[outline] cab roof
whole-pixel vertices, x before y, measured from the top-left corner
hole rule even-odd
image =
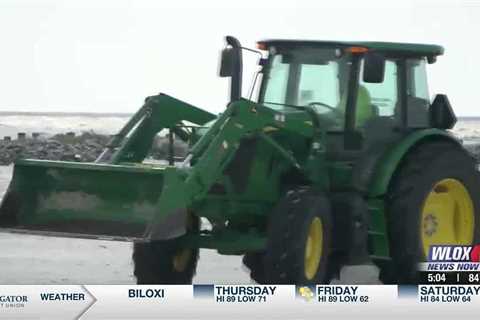
[[[293,48],[302,47],[362,47],[383,52],[388,55],[411,56],[423,56],[433,58],[444,53],[444,49],[442,46],[429,44],[404,43],[388,42],[380,42],[358,41],[353,42],[347,41],[322,41],[302,40],[280,39],[268,39],[257,42],[267,49],[272,46],[288,48],[289,47]]]

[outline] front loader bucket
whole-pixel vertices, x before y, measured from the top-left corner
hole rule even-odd
[[[160,167],[139,167],[135,166],[32,160],[23,160],[16,163],[11,183],[0,207],[0,228],[8,231],[91,238],[111,238],[115,240],[127,240],[143,238],[151,222],[158,213],[164,180],[165,169]]]

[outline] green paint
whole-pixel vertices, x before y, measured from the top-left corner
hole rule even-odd
[[[449,132],[433,128],[428,129],[418,130],[412,133],[407,135],[399,142],[391,146],[385,153],[380,161],[369,188],[369,197],[376,197],[384,195],[387,192],[390,181],[395,171],[403,158],[406,154],[415,144],[426,141],[428,139],[434,140],[435,139],[442,139],[454,142],[455,144],[460,142],[451,134]]]
[[[373,247],[372,251],[373,251],[375,256],[385,257],[389,257],[388,234],[387,236],[386,222],[385,211],[386,213],[385,202],[381,199],[368,199],[368,206],[370,217],[370,223],[369,234],[370,242]]]

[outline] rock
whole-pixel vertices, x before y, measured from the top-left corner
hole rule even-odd
[[[57,134],[49,138],[45,137],[41,138],[37,135],[31,138],[23,138],[12,141],[7,139],[0,140],[0,165],[8,165],[18,159],[27,158],[49,160],[75,161],[80,162],[92,162],[96,160],[110,140],[112,136],[99,134],[89,131],[76,136],[69,132],[64,134]],[[157,160],[166,160],[168,156],[168,138],[157,136],[152,146],[152,150],[146,157]],[[174,139],[174,154],[176,158],[185,156],[188,148],[187,144],[179,139]]]
[[[26,133],[24,132],[19,132],[17,135],[17,139],[20,141],[22,141],[26,140]]]

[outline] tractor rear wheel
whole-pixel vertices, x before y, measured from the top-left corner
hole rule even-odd
[[[133,254],[134,270],[134,274],[137,280],[137,284],[191,284],[196,271],[197,262],[199,257],[199,248],[184,248],[179,246],[176,240],[159,241],[143,242],[134,243]],[[194,231],[198,231],[200,226],[200,221],[198,217],[194,216],[189,216],[189,223],[188,230]]]
[[[462,148],[452,143],[444,142],[431,142],[419,146],[407,155],[397,172],[389,189],[388,202],[388,225],[391,255],[393,260],[391,270],[381,270],[384,275],[389,275],[388,282],[395,281],[399,283],[418,283],[417,263],[427,260],[430,245],[472,245],[480,241],[480,177],[474,159]]]
[[[329,280],[327,271],[333,229],[329,201],[324,195],[315,193],[305,188],[288,192],[275,208],[270,216],[267,231],[267,247],[263,259],[263,273],[253,269],[251,274],[262,278],[258,282],[282,284],[306,284],[325,283]]]

